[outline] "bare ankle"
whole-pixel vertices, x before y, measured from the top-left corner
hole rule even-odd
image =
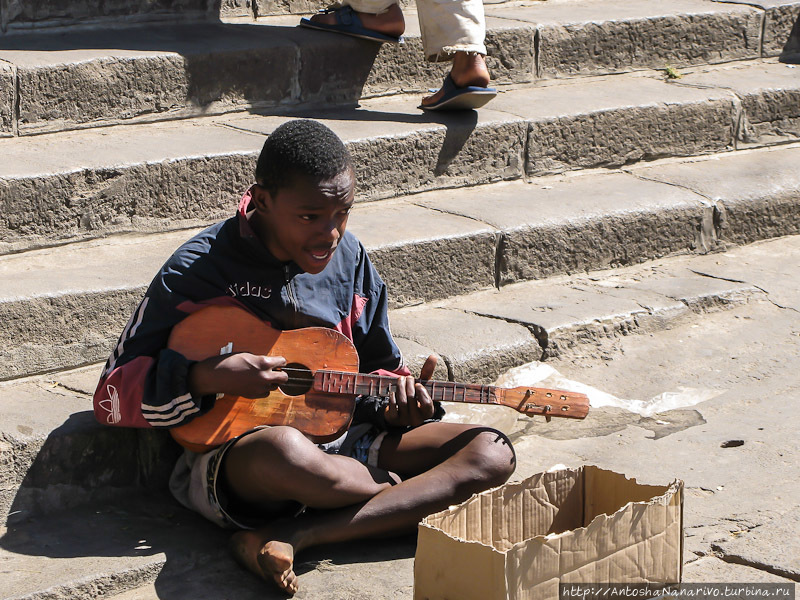
[[[374,30],[389,35],[399,36],[403,34],[405,30],[405,23],[403,14],[399,4],[392,4],[387,9],[380,13],[376,14],[357,12],[365,28]]]
[[[483,55],[475,52],[470,52],[460,51],[455,53],[450,75],[457,87],[462,87],[473,85],[483,87],[487,86],[490,80],[490,76]]]

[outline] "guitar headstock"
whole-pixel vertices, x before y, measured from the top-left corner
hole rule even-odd
[[[505,390],[503,404],[516,410],[528,416],[545,416],[549,422],[551,417],[558,417],[582,419],[587,416],[589,409],[589,397],[582,393],[555,389],[531,387],[517,387]]]

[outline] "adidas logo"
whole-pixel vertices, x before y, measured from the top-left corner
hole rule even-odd
[[[109,395],[108,398],[99,402],[99,406],[108,412],[107,421],[108,424],[116,424],[120,422],[121,418],[119,396],[116,387],[107,384],[106,389]]]

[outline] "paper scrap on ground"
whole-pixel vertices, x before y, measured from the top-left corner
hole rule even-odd
[[[677,391],[668,391],[646,400],[622,399],[582,383],[565,378],[550,365],[535,361],[511,369],[497,379],[495,385],[501,387],[515,387],[522,386],[552,388],[585,393],[589,398],[591,408],[610,406],[621,408],[645,417],[650,417],[660,412],[693,406],[699,403],[713,398],[723,393],[723,391],[679,386]]]

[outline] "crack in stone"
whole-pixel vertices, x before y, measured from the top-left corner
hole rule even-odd
[[[546,349],[549,344],[548,335],[546,329],[539,325],[503,316],[484,313],[467,309],[458,309],[465,314],[501,321],[509,324],[522,326],[534,337],[542,350],[542,354],[538,360],[543,360],[546,356]]]
[[[716,200],[712,197],[700,191],[683,184],[662,180],[652,177],[647,177],[629,169],[620,169],[621,171],[630,175],[640,180],[655,183],[671,186],[688,191],[707,200],[712,206],[716,204]]]
[[[91,398],[93,396],[83,390],[64,384],[60,382],[53,382],[51,386],[46,390],[51,393],[54,393],[56,389],[62,389],[74,394],[87,398]]]
[[[783,310],[789,310],[795,312],[800,312],[799,310],[791,306],[784,306],[774,301],[770,296],[770,292],[766,289],[753,283],[747,281],[710,274],[690,268],[689,270],[697,275],[714,279],[736,283],[748,284],[765,294],[767,300],[776,307]]]
[[[216,126],[230,129],[235,131],[257,136],[263,137],[266,135],[262,132],[256,131],[245,127],[228,123],[215,123],[214,126]]]
[[[718,544],[712,543],[711,547],[717,557],[730,564],[737,564],[749,567],[788,579],[793,581],[800,582],[800,575],[792,571],[783,569],[779,566],[766,564],[757,560],[746,558],[742,556],[730,554],[726,554]]]

